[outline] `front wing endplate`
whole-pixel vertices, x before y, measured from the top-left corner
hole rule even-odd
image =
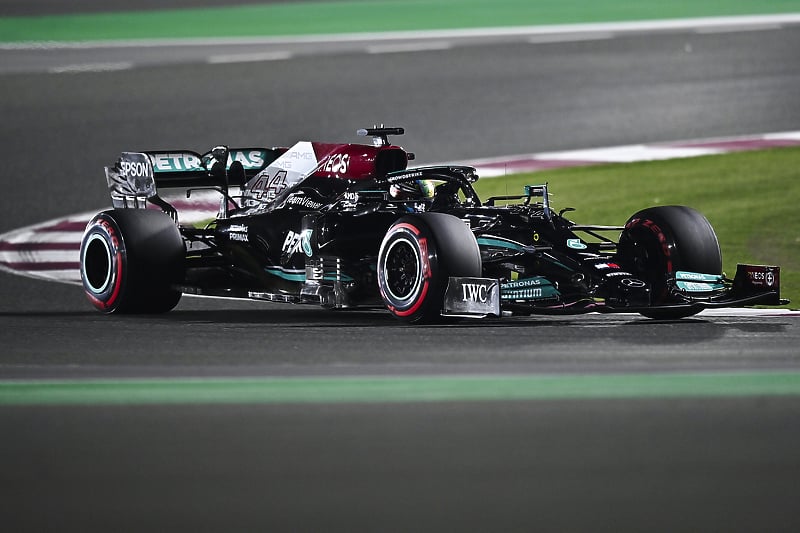
[[[450,316],[480,318],[492,315],[501,316],[500,301],[500,287],[499,280],[490,278],[458,277],[450,277],[448,283],[444,298],[442,312],[442,316]]]

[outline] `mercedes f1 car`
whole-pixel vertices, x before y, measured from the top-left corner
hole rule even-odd
[[[374,127],[357,133],[372,137],[372,144],[299,142],[288,148],[215,148],[204,154],[187,151],[126,152],[105,172],[114,208],[97,214],[87,225],[80,249],[80,272],[86,296],[103,313],[162,313],[174,308],[184,293],[319,305],[327,308],[382,307],[402,321],[420,323],[467,317],[604,312],[638,313],[655,319],[675,319],[693,315],[706,308],[788,303],[780,298],[780,270],[777,266],[739,265],[732,280],[723,274],[720,248],[714,231],[704,215],[684,205],[651,207],[635,213],[622,226],[576,225],[551,207],[547,184],[528,185],[519,195],[480,199],[472,186],[478,178],[473,167],[449,165],[407,168],[414,155],[389,141],[389,136],[403,134],[403,128]],[[165,188],[182,188],[188,196],[198,189],[210,189],[220,196],[219,213],[202,224],[183,224],[181,213],[158,193]]]

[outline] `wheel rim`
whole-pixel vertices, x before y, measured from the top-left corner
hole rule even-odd
[[[111,251],[107,241],[100,234],[93,234],[89,238],[84,249],[83,256],[81,262],[81,267],[86,288],[95,294],[101,294],[107,290],[111,282],[112,274],[112,260]]]
[[[391,243],[387,251],[383,274],[386,288],[391,298],[399,302],[411,300],[419,289],[422,279],[422,270],[418,249],[411,241],[405,238],[401,238]]]

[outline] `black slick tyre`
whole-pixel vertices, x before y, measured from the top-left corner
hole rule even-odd
[[[619,261],[636,276],[650,284],[651,290],[651,303],[656,307],[640,314],[650,318],[661,319],[676,319],[696,314],[700,308],[658,309],[657,305],[667,305],[671,304],[667,279],[670,274],[679,271],[685,271],[709,274],[722,274],[722,256],[716,235],[710,223],[700,212],[685,206],[658,206],[642,210],[630,217],[619,239],[618,252]]]
[[[182,281],[184,273],[185,247],[179,231],[173,220],[160,211],[136,209],[108,210],[98,214],[88,224],[82,240],[80,252],[80,272],[85,294],[94,307],[104,313],[161,313],[175,308],[182,294],[171,286]]]
[[[480,277],[482,272],[480,253],[475,237],[463,221],[454,216],[441,213],[424,213],[400,218],[388,230],[382,242],[378,256],[377,275],[380,293],[387,308],[396,318],[411,323],[428,323],[442,321],[441,310],[449,276]]]

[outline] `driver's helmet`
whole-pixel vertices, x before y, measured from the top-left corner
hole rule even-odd
[[[389,191],[392,198],[399,200],[418,200],[433,199],[435,191],[435,186],[433,180],[415,180],[391,185]]]

